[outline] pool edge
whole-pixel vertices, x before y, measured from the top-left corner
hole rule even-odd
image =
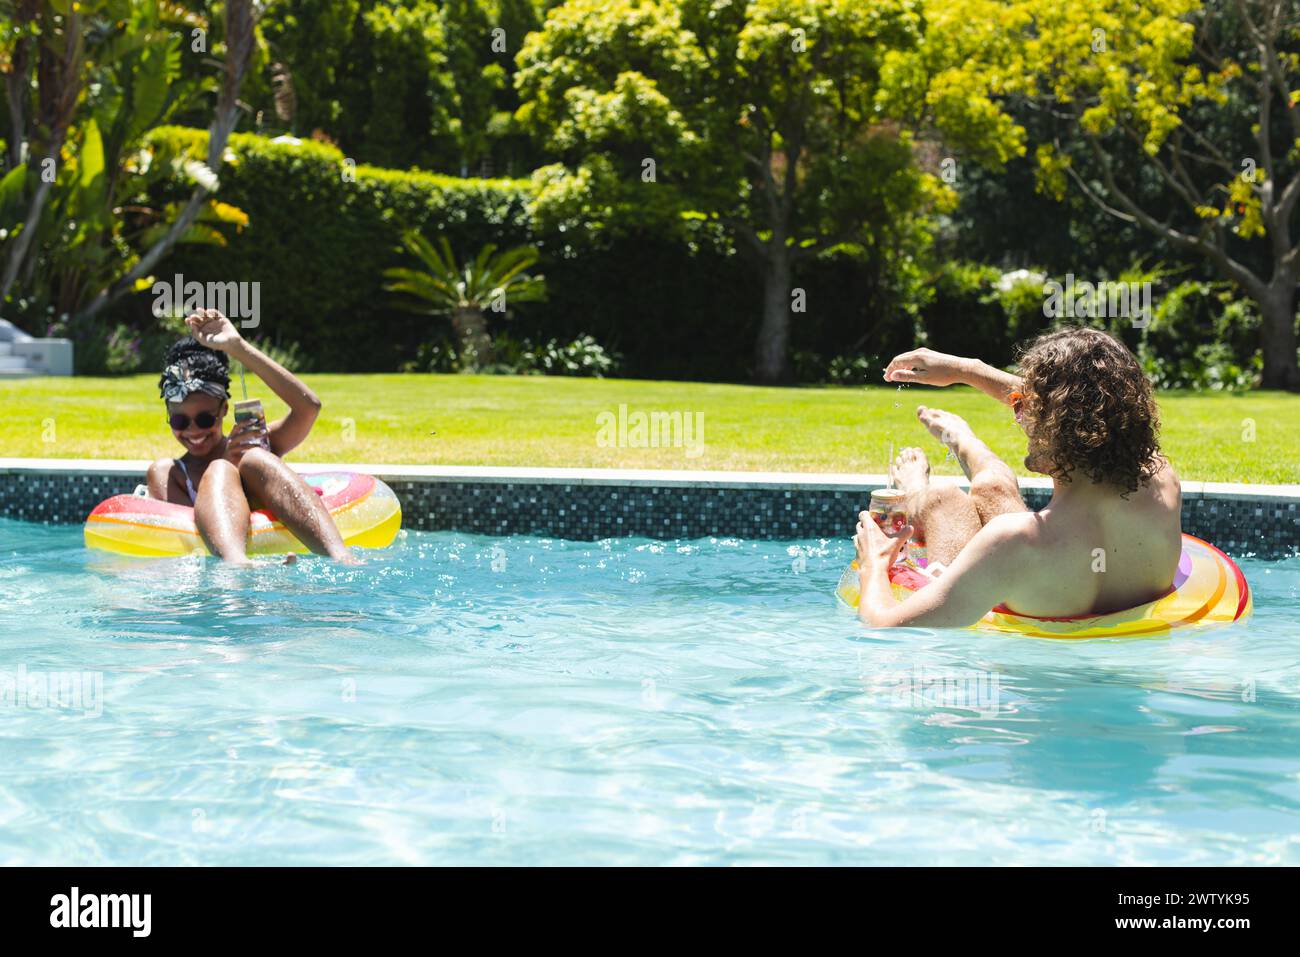
[[[634,536],[669,539],[717,536],[784,540],[848,536],[871,490],[886,485],[884,474],[801,473],[391,465],[371,463],[291,463],[298,471],[341,470],[368,472],[387,482],[402,500],[406,528],[498,534],[537,534],[576,539]],[[1183,483],[1183,529],[1232,553],[1276,557],[1295,553],[1300,546],[1300,485],[1255,485],[1191,481]],[[142,480],[149,461],[0,458],[0,516],[50,524],[80,524],[95,504],[113,494],[128,493]],[[1021,478],[1020,487],[1031,507],[1042,507],[1050,493],[1051,481],[1044,478]],[[966,481],[942,476],[936,480],[965,487]]]

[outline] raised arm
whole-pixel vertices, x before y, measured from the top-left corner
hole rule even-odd
[[[1012,391],[1022,391],[1022,381],[1019,377],[995,368],[980,360],[939,353],[926,347],[899,354],[890,362],[883,375],[886,381],[904,383],[917,383],[938,386],[964,384],[972,386],[1004,404],[1009,404]]]
[[[195,338],[204,345],[227,352],[263,381],[290,408],[287,416],[268,425],[272,452],[281,457],[300,444],[307,437],[321,409],[321,401],[312,390],[295,375],[242,338],[231,322],[217,310],[205,310],[188,317],[187,322]]]

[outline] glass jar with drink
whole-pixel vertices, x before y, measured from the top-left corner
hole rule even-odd
[[[906,505],[907,492],[897,489],[884,488],[872,492],[868,509],[869,514],[879,527],[890,537],[896,537],[909,523]],[[905,562],[910,558],[914,564],[922,567],[926,566],[926,551],[924,543],[917,540],[914,536],[899,553],[898,562]]]

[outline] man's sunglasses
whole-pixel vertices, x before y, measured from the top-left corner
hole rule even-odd
[[[210,429],[220,420],[216,415],[207,411],[203,411],[196,414],[193,418],[194,424],[201,429]],[[169,415],[169,421],[171,428],[175,431],[183,431],[188,428],[191,422],[191,417],[180,412]]]

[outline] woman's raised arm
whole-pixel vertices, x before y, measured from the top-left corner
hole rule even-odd
[[[261,379],[289,408],[289,413],[282,419],[268,425],[272,449],[275,454],[282,456],[302,442],[308,435],[321,409],[321,401],[312,390],[295,375],[242,338],[229,319],[216,310],[204,310],[186,318],[195,339],[205,346],[223,351],[243,363],[246,368]]]

